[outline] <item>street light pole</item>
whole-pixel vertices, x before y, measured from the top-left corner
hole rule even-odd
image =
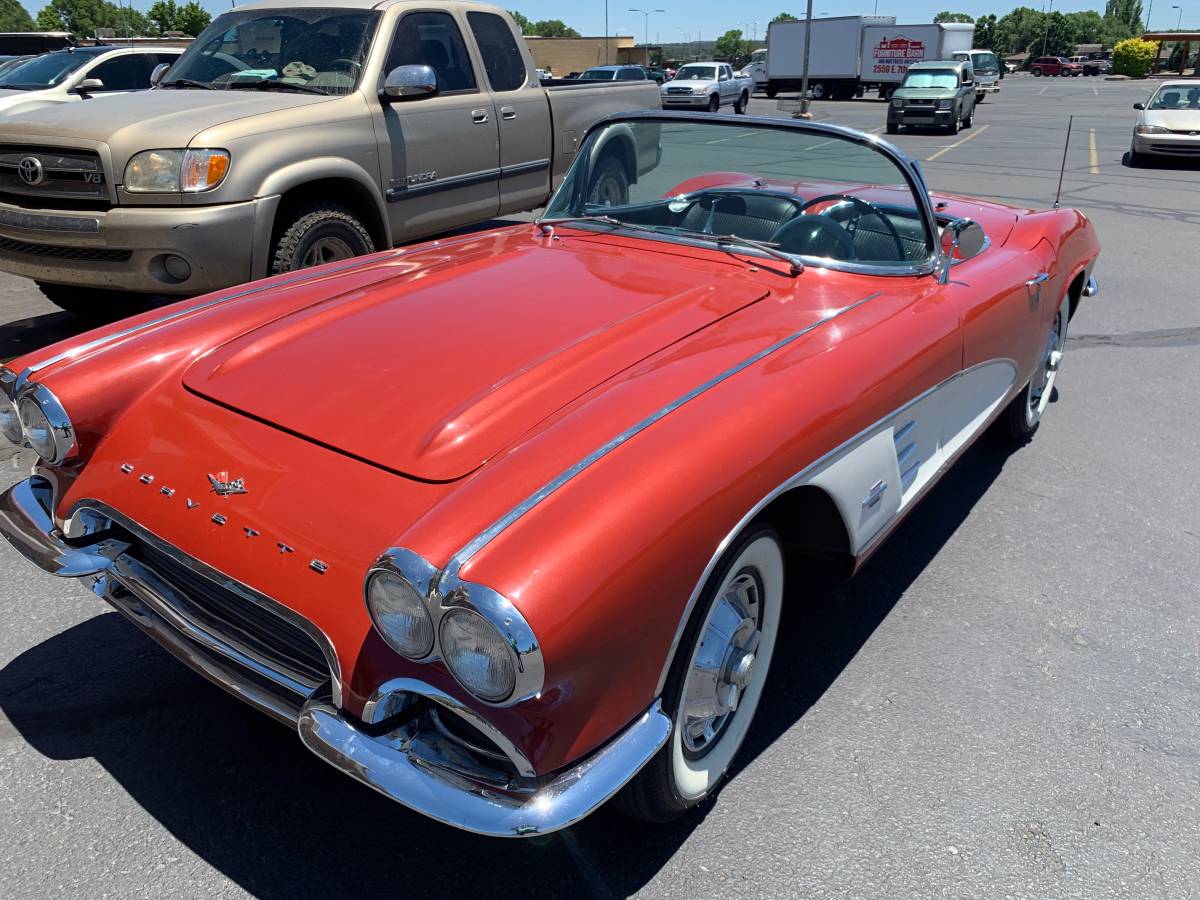
[[[665,13],[666,9],[660,9],[646,10],[630,8],[628,11],[630,11],[644,14],[644,45],[648,48],[649,44],[648,37],[648,18],[651,13]],[[649,52],[647,48],[647,53]]]
[[[1182,7],[1178,5],[1172,5],[1171,9],[1176,9],[1180,11],[1177,18],[1177,24],[1176,31],[1180,30],[1181,21],[1182,15]]]
[[[1153,4],[1153,0],[1150,0],[1147,12],[1147,16],[1145,25],[1146,31],[1150,31],[1150,21],[1152,16]]]
[[[1050,25],[1050,19],[1049,17],[1053,10],[1053,4],[1054,0],[1050,0],[1049,5],[1049,9],[1047,16],[1043,44],[1041,55],[1045,57],[1048,38],[1048,33]]]
[[[800,105],[798,112],[794,114],[794,118],[811,118],[808,106],[809,72],[810,49],[811,41],[812,11],[813,7],[812,0],[807,0],[806,15],[806,26],[803,55],[802,70],[802,83]]]
[[[608,0],[605,0],[604,5],[605,31],[605,63],[607,66],[610,62],[609,55],[609,44],[610,46],[609,30]]]

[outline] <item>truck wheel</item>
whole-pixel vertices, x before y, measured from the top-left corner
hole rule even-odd
[[[344,207],[331,203],[318,203],[300,210],[282,223],[271,255],[270,275],[298,270],[374,252],[374,242],[364,225]]]
[[[110,290],[37,282],[36,286],[45,297],[61,309],[87,321],[113,321],[143,311],[151,297]]]
[[[628,204],[629,178],[625,166],[616,156],[610,155],[602,159],[593,172],[588,194],[588,205],[601,207],[605,206],[612,207]]]
[[[738,101],[735,103],[734,110],[736,114],[742,115],[746,114],[750,100],[749,93],[744,91],[743,91],[739,97]]]
[[[1042,68],[1036,67],[1032,69],[1032,75],[1035,77],[1041,77],[1043,74]]]
[[[886,127],[886,133],[894,135],[900,133],[900,125],[892,123],[888,123]]]
[[[708,103],[708,111],[711,113],[715,113],[719,111],[720,107],[720,100],[719,95],[715,94],[710,96]]]
[[[751,525],[725,554],[706,585],[676,652],[663,694],[663,709],[673,720],[667,743],[614,799],[623,812],[651,822],[668,822],[713,794],[720,786],[748,731],[761,698],[775,644],[783,605],[784,557],[779,536],[767,525]]]
[[[820,82],[816,82],[811,84],[810,85],[810,95],[812,100],[819,100],[825,98],[827,93],[824,83]]]
[[[768,98],[775,99],[779,93],[779,89],[773,82],[768,82],[766,89],[766,94]]]

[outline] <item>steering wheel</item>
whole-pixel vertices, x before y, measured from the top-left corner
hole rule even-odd
[[[797,216],[784,223],[774,234],[771,239],[783,252],[809,256],[838,258],[852,261],[857,259],[857,252],[852,238],[845,228],[825,216]],[[841,251],[837,255],[834,250]]]
[[[330,61],[330,66],[333,67],[340,63],[344,64],[348,67],[352,67],[360,70],[363,68],[362,63],[352,59],[346,58],[336,58]]]
[[[905,261],[906,255],[903,244],[894,223],[877,207],[869,202],[851,195],[838,193],[819,196],[806,202],[801,207],[801,213],[805,212],[811,207],[823,202],[838,200],[847,202],[860,211],[853,224],[854,228],[847,229],[853,231],[857,226],[857,222],[865,215],[871,215],[882,221],[896,245],[899,261]],[[818,214],[824,216],[831,210],[825,210]]]

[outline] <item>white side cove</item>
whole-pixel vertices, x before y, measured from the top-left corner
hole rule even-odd
[[[819,486],[830,494],[844,519],[853,554],[858,555],[898,516],[904,513],[921,491],[940,475],[946,463],[973,439],[1006,396],[1016,380],[1017,368],[1012,359],[988,361],[958,373],[921,395],[832,452],[791,481],[784,490],[805,485]]]
[[[1006,397],[1016,381],[1017,367],[1012,359],[996,359],[971,367],[954,375],[900,407],[778,486],[745,514],[714,551],[686,606],[659,679],[656,693],[661,694],[678,645],[699,596],[718,560],[733,540],[764,507],[786,491],[809,485],[820,487],[832,497],[844,521],[853,554],[858,556],[870,547],[898,517],[904,514],[925,487],[937,479],[953,456],[973,440]]]

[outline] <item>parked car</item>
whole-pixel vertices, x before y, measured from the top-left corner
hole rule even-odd
[[[890,134],[896,134],[904,126],[942,127],[955,135],[960,128],[972,128],[976,96],[976,88],[971,63],[960,60],[942,60],[914,64],[910,66],[900,87],[894,92],[888,106],[886,130]]]
[[[1200,84],[1195,81],[1162,82],[1147,103],[1135,103],[1133,108],[1139,111],[1135,124],[1129,154],[1129,165],[1136,166],[1145,164],[1154,156],[1200,159]]]
[[[646,70],[642,66],[632,65],[617,65],[615,66],[598,66],[586,70],[579,76],[581,80],[608,81],[642,81],[649,80]]]
[[[8,56],[0,57],[0,81],[2,81],[3,73],[14,68],[35,57],[32,55],[23,55],[21,56]]]
[[[1048,76],[1078,76],[1083,74],[1083,66],[1062,57],[1046,56],[1034,59],[1030,64],[1030,71],[1035,77]]]
[[[976,90],[976,103],[982,103],[988,94],[998,94],[1001,89],[1001,82],[1005,75],[995,54],[989,50],[973,49],[969,51],[958,51],[953,54],[953,58],[965,61],[971,64]]]
[[[17,358],[0,371],[0,431],[40,457],[32,475],[0,495],[0,533],[42,571],[79,579],[177,657],[244,701],[293,727],[317,756],[392,799],[452,826],[495,836],[530,836],[571,825],[613,796],[631,813],[661,822],[714,795],[761,705],[789,686],[766,682],[773,652],[790,653],[778,628],[787,584],[811,588],[814,570],[856,571],[989,424],[1020,444],[1032,437],[1057,390],[1069,318],[1095,289],[1096,234],[1086,216],[1070,208],[1038,211],[929,192],[919,167],[878,137],[826,124],[648,111],[614,115],[592,129],[542,220],[346,261],[173,305]],[[613,141],[656,146],[656,165],[619,206],[594,203],[589,191]]]
[[[38,181],[21,183],[11,167],[0,195],[0,270],[33,278],[52,301],[75,313],[106,313],[148,295],[190,295],[352,256],[543,204],[572,161],[579,140],[594,121],[615,110],[661,107],[657,87],[643,79],[635,84],[539,83],[532,58],[509,15],[499,8],[442,0],[413,9],[410,4],[347,0],[331,7],[248,3],[221,14],[150,92],[0,118],[0,143],[10,167],[30,158],[47,175]],[[644,160],[615,146],[602,189],[610,193],[639,177]]]
[[[648,78],[661,85],[667,78],[664,70],[656,67],[643,67],[646,73]]]
[[[737,114],[746,113],[754,87],[752,79],[734,74],[730,65],[714,61],[687,64],[679,68],[672,80],[663,84],[660,90],[663,108],[705,108],[711,112],[717,112],[722,106],[732,106]]]
[[[0,68],[0,124],[16,113],[65,104],[72,104],[98,96],[148,90],[151,86],[151,73],[161,64],[172,64],[182,52],[179,48],[160,48],[96,46],[64,49],[28,57]]]

